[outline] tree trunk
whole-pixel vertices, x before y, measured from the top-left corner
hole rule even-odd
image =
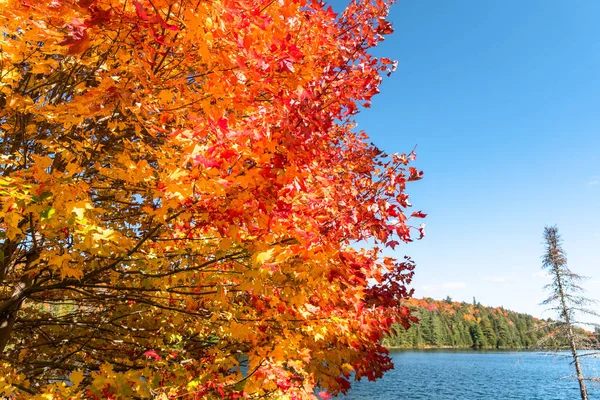
[[[569,324],[568,329],[569,341],[576,370],[577,378],[579,383],[581,399],[584,400],[588,400],[588,395],[582,370],[579,360],[579,357],[577,352],[574,333],[572,328]]]
[[[30,266],[40,255],[36,252],[31,252],[26,255],[26,258],[25,273],[20,280],[14,289],[11,297],[3,301],[0,305],[0,354],[3,353],[10,339],[18,313],[27,294],[26,292],[30,289],[33,283],[33,279],[31,275],[26,272],[28,271]],[[3,278],[6,274],[8,267],[7,259],[5,258],[5,264],[0,272]]]
[[[562,282],[559,272],[555,266],[555,271],[557,278],[559,293],[563,315],[567,326],[569,343],[575,366],[577,379],[579,383],[581,399],[584,400],[588,400],[588,395],[582,370],[579,360],[575,338],[568,307],[566,301]]]
[[[18,312],[24,299],[23,293],[31,286],[32,281],[29,277],[21,280],[15,289],[12,296],[3,303],[0,307],[0,354],[3,353],[12,333]]]

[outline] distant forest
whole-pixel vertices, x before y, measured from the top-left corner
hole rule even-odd
[[[529,315],[506,310],[501,307],[492,308],[483,306],[474,300],[473,303],[455,302],[449,298],[440,301],[429,298],[419,299],[409,299],[404,305],[411,309],[413,315],[419,319],[419,323],[413,323],[408,330],[399,325],[395,327],[397,334],[384,339],[383,344],[390,347],[417,348],[442,347],[499,349],[534,348],[559,348],[566,344],[555,339],[552,320],[541,320]],[[598,333],[594,334],[579,328],[578,333],[589,338],[590,346],[598,346]]]

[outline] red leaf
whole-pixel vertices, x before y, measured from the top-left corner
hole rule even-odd
[[[405,193],[401,193],[396,197],[396,201],[403,207],[410,207],[411,205],[409,201],[408,200],[409,196]]]
[[[133,3],[136,9],[136,12],[139,18],[144,21],[152,21],[153,19],[149,17],[149,16],[146,12],[141,4],[137,0],[133,0],[135,1]]]
[[[148,350],[142,354],[148,357],[150,357],[156,360],[161,360],[161,358],[154,349],[150,349],[152,350]]]
[[[68,54],[82,53],[88,48],[90,39],[84,22],[78,19],[74,19],[68,26],[69,33],[58,45],[69,46]]]
[[[293,72],[295,71],[292,60],[288,58],[284,58],[280,60],[279,59],[278,65],[280,70],[290,72],[294,73]]]
[[[227,133],[229,131],[228,124],[228,120],[225,118],[220,118],[217,123],[217,124],[223,133]]]
[[[387,242],[386,245],[387,246],[393,248],[391,249],[395,249],[395,247],[400,243],[397,241],[392,240],[392,241]]]
[[[242,40],[243,47],[247,50],[248,50],[251,48],[252,42],[252,37],[249,35],[245,35]]]
[[[328,400],[332,398],[332,396],[328,393],[324,391],[321,391],[317,394],[324,400]]]
[[[411,217],[420,218],[424,218],[428,215],[421,212],[423,211],[416,211],[418,212],[413,212],[411,215]]]
[[[311,96],[310,95],[301,85],[298,85],[296,91],[296,93],[299,99],[302,100],[306,99],[310,99]]]
[[[420,233],[420,235],[419,239],[421,239],[425,237],[425,225],[423,222],[423,225],[422,223],[418,229]]]
[[[238,154],[239,153],[232,149],[227,149],[222,152],[221,151],[220,157],[224,159],[228,160],[232,158],[237,156]]]
[[[153,25],[150,29],[150,31],[153,37],[156,42],[162,45],[165,45],[165,40],[164,42],[165,37],[163,35],[159,35],[155,28],[154,27]]]
[[[97,25],[101,25],[105,23],[110,21],[111,13],[111,9],[107,10],[99,9],[95,7],[90,7],[92,18],[85,20],[85,26],[90,27]]]
[[[419,171],[415,168],[414,167],[410,167],[409,170],[410,171],[410,175],[408,179],[408,181],[414,181],[422,179],[423,173],[423,171]]]
[[[217,160],[213,159],[209,159],[201,155],[199,155],[194,157],[193,163],[195,166],[198,165],[202,164],[204,167],[208,168],[212,168],[212,167],[216,168],[220,167],[220,163]]]
[[[179,31],[180,29],[178,26],[169,24],[159,15],[158,16],[158,21],[163,28],[173,31]]]
[[[393,33],[394,31],[390,22],[389,22],[382,18],[384,17],[380,17],[379,25],[377,28],[377,32],[382,35],[389,34]]]

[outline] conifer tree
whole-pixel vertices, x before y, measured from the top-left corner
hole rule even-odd
[[[576,333],[575,324],[584,322],[575,320],[575,313],[599,316],[596,312],[587,308],[593,301],[583,295],[584,289],[579,285],[585,278],[571,271],[567,265],[566,254],[562,248],[562,240],[557,227],[545,227],[544,234],[545,252],[542,258],[542,266],[552,276],[552,282],[545,287],[549,290],[550,295],[542,304],[551,306],[551,310],[557,311],[560,319],[555,323],[559,337],[565,338],[568,344],[576,371],[576,376],[579,383],[581,399],[588,400],[588,393],[585,382],[590,379],[584,377],[580,360],[582,356],[579,351],[585,347],[589,346],[589,337]]]

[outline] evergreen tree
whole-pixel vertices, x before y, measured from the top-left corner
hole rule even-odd
[[[496,347],[499,348],[511,347],[513,342],[511,339],[510,327],[507,322],[505,318],[497,318],[495,326],[498,338],[497,345]],[[524,344],[526,348],[528,346]]]
[[[473,342],[473,347],[476,348],[483,348],[487,346],[488,345],[487,340],[483,332],[479,323],[475,322],[470,326],[470,332]]]
[[[589,338],[578,334],[575,328],[575,312],[584,313],[589,315],[600,316],[594,311],[584,307],[592,301],[580,294],[584,291],[579,284],[584,279],[580,275],[573,273],[567,265],[567,258],[562,246],[562,241],[557,226],[544,228],[545,253],[542,258],[543,262],[542,266],[552,275],[552,282],[545,287],[550,291],[550,296],[541,304],[552,305],[551,309],[558,312],[559,320],[556,324],[559,332],[568,342],[576,372],[576,376],[579,383],[581,399],[588,400],[588,394],[585,382],[587,380],[584,376],[582,369],[579,350],[584,346],[589,346]]]
[[[484,335],[486,339],[487,345],[488,345],[495,348],[497,347],[497,337],[490,320],[487,316],[481,319],[481,328]]]
[[[499,308],[484,307],[480,304],[474,306],[469,303],[448,302],[448,300],[437,301],[432,299],[412,299],[405,304],[411,308],[413,315],[420,320],[416,323],[412,323],[408,330],[400,326],[395,326],[396,334],[385,339],[383,343],[388,346],[408,348],[436,347],[479,348],[539,348],[540,344],[539,339],[548,336],[553,321],[548,322],[536,319],[529,315],[516,313]],[[592,333],[587,333],[576,327],[575,332],[586,337],[594,337]]]

